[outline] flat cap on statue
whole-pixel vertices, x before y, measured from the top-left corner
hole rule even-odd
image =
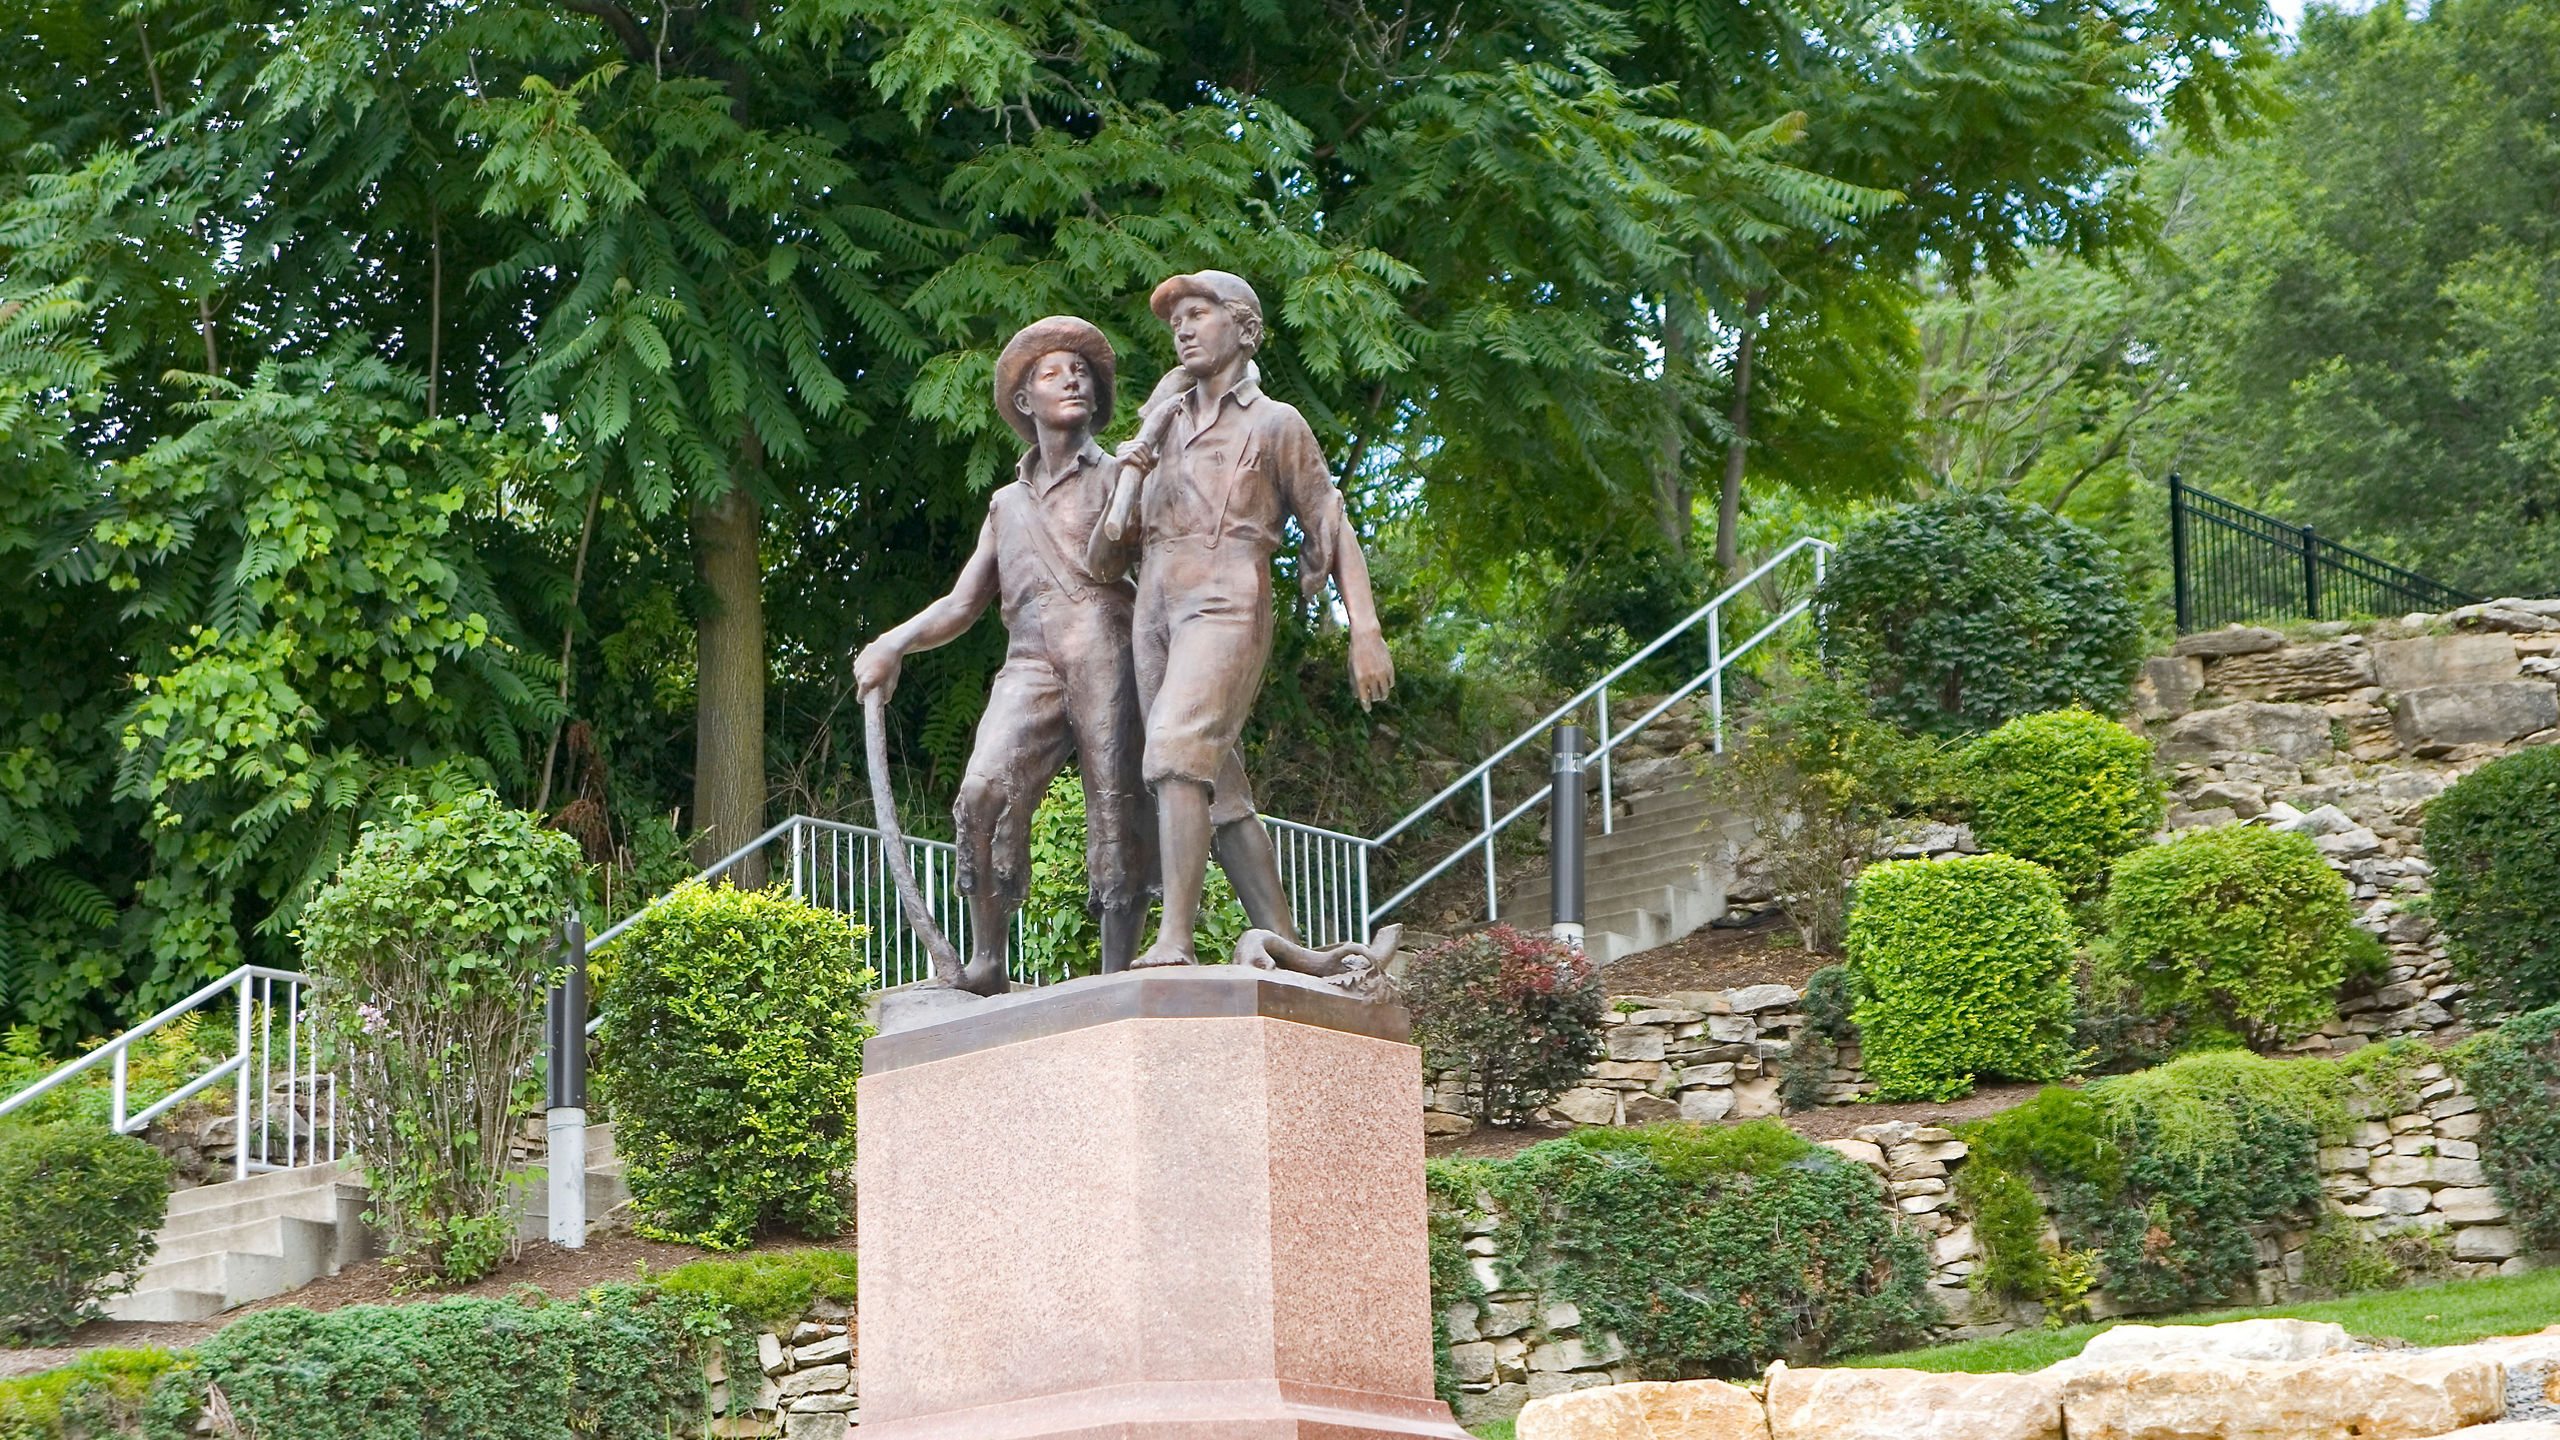
[[[1040,319],[1018,331],[1005,345],[994,366],[993,393],[997,411],[1026,444],[1037,443],[1033,420],[1012,404],[1012,396],[1023,387],[1033,364],[1047,354],[1065,350],[1082,356],[1091,368],[1094,385],[1093,431],[1106,430],[1112,418],[1115,396],[1116,356],[1109,341],[1097,327],[1080,317],[1059,315]]]
[[[1210,269],[1172,276],[1164,281],[1151,293],[1150,307],[1159,319],[1171,323],[1173,305],[1186,296],[1198,296],[1216,303],[1242,302],[1259,319],[1263,314],[1258,295],[1242,277],[1222,270]]]

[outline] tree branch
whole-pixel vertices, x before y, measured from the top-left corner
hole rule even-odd
[[[614,33],[632,62],[639,65],[651,65],[653,58],[653,48],[638,22],[627,9],[612,0],[557,0],[565,9],[601,19]]]

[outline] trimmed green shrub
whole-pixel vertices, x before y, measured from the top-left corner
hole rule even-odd
[[[346,1062],[354,1148],[363,1157],[375,1219],[395,1260],[442,1281],[465,1282],[492,1269],[512,1242],[514,1223],[504,1204],[505,1165],[521,1099],[512,1078],[526,1074],[537,1044],[544,991],[561,973],[561,922],[581,894],[579,844],[484,790],[432,807],[416,797],[396,798],[389,823],[368,824],[339,873],[302,913],[300,930],[307,968],[329,983],[319,990],[320,1018],[329,1042]]]
[[[1997,1116],[1957,1127],[1972,1150],[1953,1187],[1986,1254],[1974,1284],[1994,1294],[2043,1302],[2049,1323],[2061,1324],[2096,1284],[2129,1310],[2153,1312],[2221,1302],[2245,1290],[2259,1263],[2251,1226],[2313,1218],[2320,1194],[2317,1147],[2344,1135],[2359,1091],[2383,1108],[2415,1103],[2408,1072],[2426,1050],[2413,1044],[2370,1047],[2342,1061],[2279,1060],[2235,1050],[2198,1054],[2074,1091],[2056,1088]],[[2377,1263],[2418,1271],[2430,1264],[2421,1247],[2407,1256],[2356,1254],[2330,1242],[2322,1258],[2350,1282],[2370,1280]],[[2060,1242],[2043,1238],[2048,1217]]]
[[[613,1099],[619,1153],[624,1157],[642,1235],[733,1250],[776,1226],[815,1236],[835,1235],[846,1221],[844,1187],[854,1159],[855,1094],[863,1040],[873,1032],[862,1016],[870,972],[855,956],[857,935],[838,917],[780,893],[687,885],[645,913],[616,946],[602,992],[601,1070]]]
[[[2048,871],[2005,854],[1879,864],[1861,876],[1852,902],[1847,945],[1865,1067],[1884,1097],[1947,1100],[1967,1092],[1980,1075],[2032,1080],[2057,1079],[2071,1070],[2073,931],[2060,891]]]
[[[2094,893],[2117,858],[2147,844],[2163,816],[2163,789],[2152,771],[2152,743],[2115,722],[2086,710],[2072,709],[2022,716],[1975,740],[1961,752],[1958,780],[1973,810],[1972,830],[1986,848],[2042,864],[2074,896]]]
[[[87,1350],[66,1366],[0,1382],[0,1440],[102,1440],[109,1436],[132,1434],[152,1382],[179,1360],[170,1352],[155,1349]]]
[[[2518,1230],[2534,1249],[2560,1250],[2560,1005],[2521,1015],[2453,1056],[2461,1078],[2487,1117],[2479,1135],[2483,1166],[2513,1212]]]
[[[2427,803],[2423,834],[2428,861],[2437,869],[2429,907],[2444,931],[2459,972],[2492,999],[2512,1009],[2560,1004],[2560,746],[2543,746],[2489,761]]]
[[[1873,1174],[1765,1119],[1736,1126],[1667,1125],[1583,1130],[1498,1162],[1434,1163],[1434,1203],[1471,1207],[1479,1194],[1495,1202],[1506,1286],[1534,1292],[1541,1307],[1563,1301],[1577,1306],[1584,1335],[1616,1334],[1641,1373],[1658,1377],[1756,1373],[1781,1355],[1804,1363],[1834,1354],[1898,1347],[1919,1337],[1936,1311],[1927,1294],[1929,1259],[1924,1241],[1901,1226],[1881,1183]],[[1471,1275],[1453,1290],[1435,1265],[1435,1310],[1481,1300]]]
[[[336,1440],[661,1440],[673,1434],[704,1434],[714,1411],[701,1363],[717,1353],[732,1377],[758,1374],[752,1337],[711,1301],[619,1284],[562,1303],[534,1295],[504,1300],[457,1298],[400,1306],[353,1305],[323,1315],[291,1306],[255,1313],[226,1326],[159,1379],[147,1401],[143,1433],[152,1440],[192,1440],[216,1390],[234,1420],[230,1434]],[[752,1386],[731,1385],[726,1410],[741,1414],[753,1399]]]
[[[2337,990],[2350,968],[2380,961],[2380,942],[2359,927],[2347,882],[2326,864],[2309,837],[2249,825],[2193,830],[2128,855],[2115,867],[2103,907],[2106,938],[2102,953],[2109,972],[2134,986],[2148,1014],[2172,1017],[2191,1030],[2228,1031],[2263,1049],[2316,1028],[2333,1014]]]
[[[156,1248],[156,1234],[165,1219],[170,1173],[168,1159],[143,1141],[83,1120],[48,1125],[0,1125],[0,1339],[50,1341],[97,1315],[96,1300],[129,1291]]]
[[[732,1259],[695,1261],[649,1278],[658,1289],[669,1294],[694,1295],[719,1304],[738,1322],[753,1325],[767,1324],[804,1314],[813,1301],[821,1298],[849,1305],[857,1299],[857,1257],[851,1250],[809,1249],[752,1252]]]
[[[1869,677],[1878,712],[1914,730],[1945,735],[1987,730],[2015,716],[2079,705],[2107,715],[2123,710],[2141,655],[2141,626],[2122,565],[2097,536],[2039,507],[1985,494],[1954,494],[1893,510],[1851,528],[1832,557],[1817,600],[1827,652],[1851,661]]]
[[[1405,1001],[1414,1018],[1414,1036],[1434,1072],[1462,1071],[1470,1078],[1482,1123],[1503,1123],[1527,1114],[1578,1082],[1602,1051],[1601,1027],[1605,1001],[1600,981],[1587,958],[1551,938],[1498,925],[1452,938],[1421,952],[1410,961],[1402,981]]]

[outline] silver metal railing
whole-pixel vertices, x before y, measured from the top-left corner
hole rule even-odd
[[[1545,786],[1497,816],[1493,788],[1495,767],[1518,751],[1547,737],[1554,726],[1590,707],[1596,723],[1586,767],[1598,769],[1602,832],[1613,833],[1613,756],[1617,747],[1702,687],[1707,691],[1712,747],[1721,754],[1725,741],[1723,682],[1726,671],[1792,621],[1808,612],[1833,546],[1815,537],[1798,538],[1488,756],[1368,843],[1378,850],[1472,790],[1479,826],[1474,834],[1370,911],[1366,921],[1371,927],[1437,878],[1474,854],[1482,856],[1487,920],[1499,919],[1496,843],[1505,829],[1547,801],[1553,786]],[[1668,645],[1703,626],[1709,652],[1705,668],[1628,724],[1612,729],[1611,693],[1625,677]],[[1723,622],[1726,606],[1766,583],[1782,585],[1788,566],[1810,573],[1776,615],[1738,645],[1727,648]]]
[[[177,1106],[229,1078],[233,1086],[235,1176],[331,1162],[341,1158],[337,1076],[321,1068],[317,1014],[309,1000],[316,981],[300,973],[253,965],[240,967],[0,1102],[0,1117],[13,1113],[100,1067],[108,1067],[110,1123],[115,1133],[136,1134]],[[136,1111],[131,1090],[133,1047],[183,1016],[227,1002],[233,1007],[230,1048],[168,1094]]]

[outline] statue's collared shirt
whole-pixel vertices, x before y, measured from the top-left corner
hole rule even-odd
[[[997,549],[1000,602],[1012,653],[1046,653],[1048,646],[1040,614],[1048,596],[1058,594],[1071,603],[1107,598],[1110,604],[1127,605],[1135,592],[1127,582],[1100,582],[1086,566],[1087,543],[1108,505],[1114,470],[1107,454],[1089,438],[1064,471],[1050,475],[1041,464],[1037,446],[1027,451],[1017,464],[1017,479],[991,497],[988,519]]]
[[[1313,594],[1330,574],[1341,504],[1316,436],[1295,408],[1265,395],[1250,369],[1244,380],[1208,404],[1197,384],[1170,400],[1176,407],[1157,468],[1146,487],[1143,517],[1146,545],[1195,544],[1212,551],[1236,550],[1252,564],[1265,565],[1281,546],[1286,521],[1295,517],[1301,532],[1299,578],[1302,591]]]

